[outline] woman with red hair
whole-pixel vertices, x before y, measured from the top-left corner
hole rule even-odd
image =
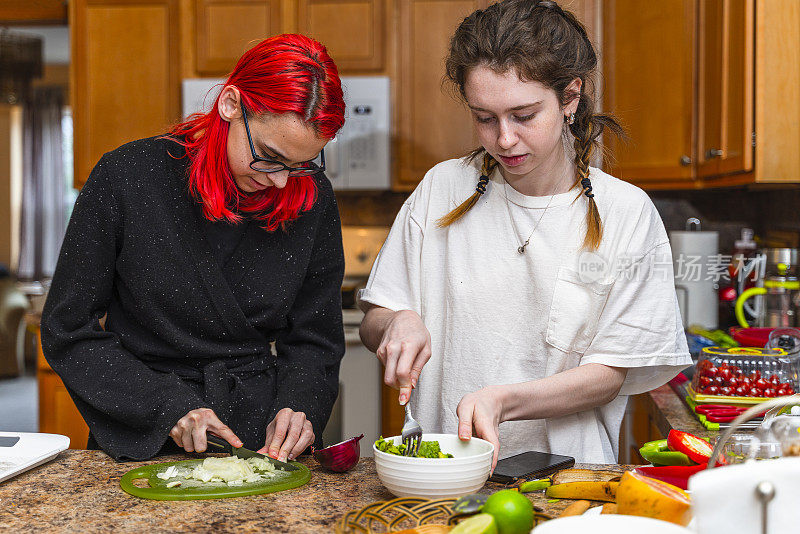
[[[264,40],[245,52],[224,84],[211,112],[193,115],[165,135],[134,141],[103,155],[76,201],[42,318],[42,340],[45,357],[63,381],[90,429],[89,448],[101,448],[115,458],[145,459],[169,450],[205,451],[207,431],[219,435],[235,447],[245,446],[285,461],[294,458],[319,439],[338,393],[338,369],[344,350],[340,295],[344,265],[337,205],[324,171],[324,147],[344,123],[344,104],[337,68],[322,45],[308,37],[286,34]]]

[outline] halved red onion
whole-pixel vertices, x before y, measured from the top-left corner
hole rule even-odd
[[[359,441],[363,438],[363,434],[334,445],[318,450],[312,450],[313,457],[325,468],[335,472],[344,472],[352,468],[358,463],[360,456],[360,450]]]

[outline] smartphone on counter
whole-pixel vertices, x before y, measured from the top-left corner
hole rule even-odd
[[[489,480],[493,482],[504,483],[509,483],[522,478],[536,479],[545,477],[560,470],[574,466],[576,460],[572,457],[536,451],[529,451],[513,456],[499,460],[493,473]]]

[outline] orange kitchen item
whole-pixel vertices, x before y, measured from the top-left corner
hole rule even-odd
[[[679,488],[668,483],[629,471],[623,475],[617,490],[617,513],[623,515],[630,515],[648,517],[671,522],[685,527],[691,521],[690,499],[687,493]]]

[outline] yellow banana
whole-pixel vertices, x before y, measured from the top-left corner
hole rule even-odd
[[[580,481],[552,485],[546,489],[546,495],[551,498],[568,499],[583,499],[596,501],[615,502],[616,496],[616,492],[619,482],[605,481]]]

